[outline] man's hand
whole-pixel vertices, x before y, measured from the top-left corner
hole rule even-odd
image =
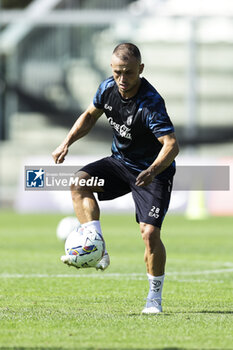
[[[64,163],[63,162],[65,159],[66,154],[67,156],[68,150],[68,146],[66,145],[60,144],[62,145],[58,146],[52,154],[52,156],[56,164]]]
[[[136,180],[135,184],[140,187],[146,186],[150,184],[153,180],[155,176],[155,174],[151,167],[148,168],[140,173],[136,179]]]
[[[176,156],[179,152],[179,147],[174,133],[172,133],[167,135],[161,136],[158,140],[162,145],[162,147],[157,157],[151,165],[145,170],[140,173],[137,178],[135,184],[140,187],[146,186],[148,185],[153,181],[154,177],[161,173],[163,171],[172,163]]]

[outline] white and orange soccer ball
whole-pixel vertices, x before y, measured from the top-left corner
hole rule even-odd
[[[105,250],[105,243],[101,235],[95,230],[91,230],[87,228],[80,227],[70,233],[66,240],[65,245],[65,251],[66,255],[72,255],[75,262],[75,266],[79,268],[92,267],[96,267],[96,265],[102,258],[104,254]]]

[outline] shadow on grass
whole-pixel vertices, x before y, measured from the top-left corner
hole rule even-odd
[[[213,311],[203,310],[199,310],[201,311],[183,311],[173,312],[176,314],[223,314],[221,315],[228,314],[233,314],[233,311],[223,311],[219,310]],[[172,315],[172,313],[169,314]]]
[[[202,311],[197,312],[199,311],[195,312],[197,313],[201,313],[206,314],[204,313],[209,314],[233,314],[233,311],[224,311],[218,310],[220,311],[216,310],[218,311],[208,311],[204,310]]]
[[[199,311],[183,311],[165,312],[157,314],[146,314],[142,315],[141,313],[131,313],[127,315],[130,317],[134,317],[138,316],[143,317],[147,317],[149,316],[156,317],[173,316],[177,314],[218,314],[225,315],[229,314],[229,315],[233,314],[233,311],[223,311],[219,310],[213,311],[201,310]],[[142,350],[144,350],[143,348]],[[215,350],[214,348],[213,350]],[[1,347],[0,349],[1,350]]]

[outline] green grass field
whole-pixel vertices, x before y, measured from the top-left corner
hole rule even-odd
[[[191,221],[179,216],[167,216],[163,229],[163,239],[167,249],[167,265],[163,296],[163,315],[140,315],[148,290],[148,286],[143,259],[144,248],[137,225],[133,216],[102,216],[102,226],[111,259],[111,265],[104,273],[93,269],[76,270],[61,263],[60,257],[64,252],[64,245],[56,239],[55,230],[61,215],[20,215],[2,212],[0,218],[0,349],[72,349],[87,350],[120,349],[233,349],[233,294],[232,290],[233,280],[232,276],[233,268],[233,217],[213,217],[200,221]]]

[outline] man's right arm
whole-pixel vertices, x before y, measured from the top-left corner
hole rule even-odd
[[[79,118],[76,121],[65,139],[55,150],[52,154],[54,161],[58,164],[63,162],[68,151],[69,146],[76,141],[84,136],[89,132],[96,122],[99,117],[103,114],[103,110],[101,109],[97,109],[92,103],[86,110],[85,112],[81,114]]]

